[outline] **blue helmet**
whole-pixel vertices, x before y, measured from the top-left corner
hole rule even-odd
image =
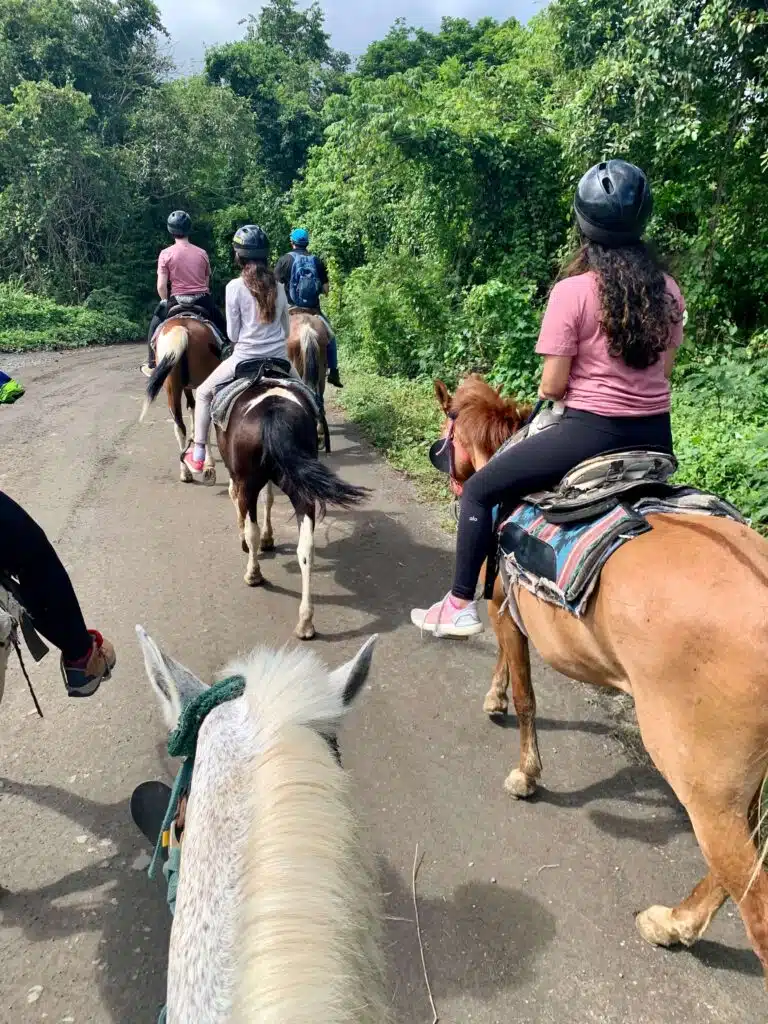
[[[309,233],[307,229],[303,228],[295,228],[290,235],[290,242],[299,247],[307,247],[309,243]]]

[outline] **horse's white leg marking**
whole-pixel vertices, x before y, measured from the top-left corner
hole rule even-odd
[[[204,461],[203,483],[210,485],[214,485],[216,481],[216,475],[215,460],[213,456],[211,441],[212,426],[210,424],[206,441]]]
[[[267,483],[264,493],[264,527],[261,539],[261,551],[270,551],[274,549],[274,539],[272,521],[272,510],[274,503],[274,491],[272,481]]]
[[[249,552],[248,566],[244,578],[246,583],[251,586],[257,586],[264,582],[257,558],[260,542],[260,532],[258,521],[252,520],[249,512],[246,516],[244,524],[244,536]]]
[[[305,515],[300,523],[297,551],[302,580],[302,594],[299,612],[299,620],[295,633],[298,638],[305,640],[312,639],[315,635],[313,620],[314,609],[310,588],[314,554],[314,526],[309,516]]]
[[[237,520],[238,530],[242,548],[247,553],[249,551],[244,532],[244,519],[241,513],[240,506],[234,482],[230,477],[228,489],[230,498],[234,504]]]
[[[180,451],[183,452],[186,446],[186,436],[180,427],[174,422],[174,431]]]

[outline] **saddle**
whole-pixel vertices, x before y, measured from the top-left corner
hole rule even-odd
[[[742,523],[746,522],[740,512],[724,499],[691,487],[669,484],[669,479],[677,469],[677,459],[665,452],[645,449],[607,453],[579,464],[552,490],[530,494],[513,507],[501,510],[500,523],[486,581],[486,597],[491,595],[496,573],[501,570],[510,610],[522,630],[512,588],[518,584],[536,596],[581,618],[596,587],[603,565],[620,546],[652,529],[648,514],[695,514],[730,518]]]
[[[286,360],[278,358],[269,358],[263,359],[256,358],[240,362],[236,367],[234,380],[248,379],[252,383],[257,383],[266,377],[271,381],[296,380],[291,374],[291,364]]]
[[[192,313],[210,323],[210,313],[203,305],[197,305],[203,294],[196,295],[173,297],[173,304],[169,305],[166,319],[185,314]]]

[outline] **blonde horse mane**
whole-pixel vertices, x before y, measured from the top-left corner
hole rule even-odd
[[[256,760],[249,789],[249,807],[243,809],[251,825],[241,862],[241,909],[237,929],[237,978],[232,1021],[265,1024],[314,1024],[318,1021],[332,1021],[336,1024],[382,1024],[389,1020],[385,964],[382,948],[380,899],[359,823],[351,809],[348,776],[340,767],[323,732],[333,733],[344,708],[338,695],[318,684],[318,676],[325,671],[312,654],[284,651],[277,657],[256,651],[245,665],[229,667],[228,672],[244,672],[249,713],[264,743],[262,755]]]

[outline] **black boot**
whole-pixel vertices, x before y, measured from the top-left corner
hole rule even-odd
[[[330,370],[328,376],[328,382],[335,387],[340,389],[344,386],[341,382],[338,369]]]

